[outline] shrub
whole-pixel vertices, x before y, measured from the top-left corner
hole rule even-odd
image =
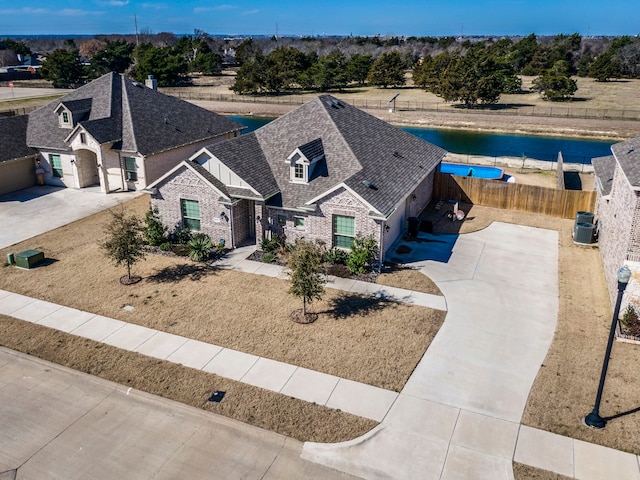
[[[281,246],[280,237],[276,234],[274,234],[271,239],[263,238],[261,241],[261,249],[265,252],[274,252]]]
[[[349,257],[349,252],[336,247],[333,247],[327,251],[324,256],[324,262],[329,263],[333,265],[346,265]]]
[[[192,235],[191,231],[188,227],[184,226],[180,226],[175,229],[171,236],[175,243],[184,245],[188,244],[189,240],[190,240]]]
[[[159,245],[160,250],[165,251],[170,251],[172,247],[172,244],[169,242],[164,242]]]
[[[224,252],[225,248],[225,241],[221,239],[216,245],[216,250],[219,252]]]
[[[158,246],[166,242],[166,232],[167,228],[162,224],[157,207],[155,207],[147,211],[145,215],[145,226],[144,233],[148,244],[152,246]]]
[[[634,336],[640,336],[640,319],[636,310],[633,305],[629,304],[626,309],[622,317],[621,322],[624,327],[626,331],[624,333]]]
[[[213,246],[211,240],[207,234],[201,233],[195,233],[188,242],[189,251],[188,254],[189,258],[195,261],[202,261],[208,259],[210,255]]]
[[[351,274],[362,274],[366,272],[368,268],[371,268],[378,252],[378,245],[373,235],[364,236],[359,232],[354,239],[349,256],[347,261],[347,265]]]
[[[274,254],[270,252],[265,252],[262,257],[262,261],[265,263],[272,263],[274,262],[276,257],[275,256]]]

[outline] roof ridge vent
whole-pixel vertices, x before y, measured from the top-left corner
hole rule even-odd
[[[633,151],[634,153],[634,145],[630,145],[629,149],[627,153],[628,154],[632,153]]]

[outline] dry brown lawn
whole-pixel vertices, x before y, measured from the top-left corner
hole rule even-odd
[[[551,472],[522,464],[514,462],[513,466],[514,468],[514,476],[515,480],[568,480],[573,478]]]
[[[0,288],[132,323],[276,360],[396,391],[401,389],[438,330],[444,318],[444,312],[355,295],[328,289],[322,301],[313,303],[311,309],[318,314],[318,320],[310,325],[300,325],[289,320],[293,311],[301,307],[301,302],[288,294],[289,281],[214,268],[182,258],[152,255],[133,267],[134,274],[142,276],[143,282],[125,287],[117,281],[125,272],[123,267],[117,268],[111,265],[98,245],[110,213],[103,212],[5,249],[0,254],[32,248],[42,249],[54,263],[29,271],[5,266],[0,277]],[[130,202],[127,207],[141,215],[149,208],[148,196],[144,196]],[[133,311],[122,310],[125,305],[134,307]]]
[[[42,326],[0,315],[0,328],[3,333],[0,342],[3,346],[140,390],[167,398],[295,438],[301,441],[336,442],[348,440],[364,434],[375,426],[377,422],[318,405],[282,395],[201,371],[127,351]],[[217,403],[207,401],[214,391],[224,391],[225,395],[222,401]]]

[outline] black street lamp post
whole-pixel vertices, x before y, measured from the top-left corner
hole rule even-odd
[[[584,425],[598,429],[603,429],[606,425],[607,421],[600,416],[599,409],[608,367],[609,360],[611,352],[620,309],[623,295],[631,276],[631,271],[626,265],[618,270],[618,293],[613,315],[608,341],[604,359],[597,393],[593,411],[584,418]]]

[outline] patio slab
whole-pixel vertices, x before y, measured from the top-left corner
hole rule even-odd
[[[70,307],[62,307],[62,308],[52,313],[38,321],[38,324],[60,330],[69,333],[96,316],[95,314],[78,310]]]
[[[169,333],[159,331],[133,350],[134,351],[145,355],[164,360],[177,350],[187,342],[187,338]]]
[[[514,461],[560,474],[571,478],[574,477],[574,464],[573,439],[523,425],[521,425],[519,431],[514,457]]]
[[[200,370],[218,354],[222,349],[222,347],[215,345],[205,343],[197,340],[189,339],[180,347],[167,358],[167,360],[176,363],[181,364],[187,367],[194,368]]]
[[[340,379],[325,406],[338,409],[380,422],[389,411],[394,402],[398,396],[397,392],[393,392],[376,387],[344,379]]]
[[[243,383],[245,383],[276,392],[279,392],[286,384],[297,368],[296,366],[289,364],[264,358],[260,358],[242,378]]]
[[[241,380],[244,375],[249,371],[254,364],[258,361],[259,357],[234,350],[224,348],[208,363],[202,369],[202,370],[235,380]]]
[[[60,305],[40,300],[36,300],[11,313],[13,317],[26,321],[37,323],[45,317],[64,307]]]
[[[75,329],[71,331],[72,334],[101,342],[107,337],[126,325],[126,323],[121,321],[97,315],[94,315],[93,317]]]
[[[133,350],[147,340],[157,333],[157,331],[146,327],[128,323],[104,339],[104,343],[126,350]]]
[[[321,405],[325,405],[336,386],[340,378],[334,376],[311,370],[304,368],[298,367],[286,384],[280,391],[280,393],[309,402],[312,402]]]

